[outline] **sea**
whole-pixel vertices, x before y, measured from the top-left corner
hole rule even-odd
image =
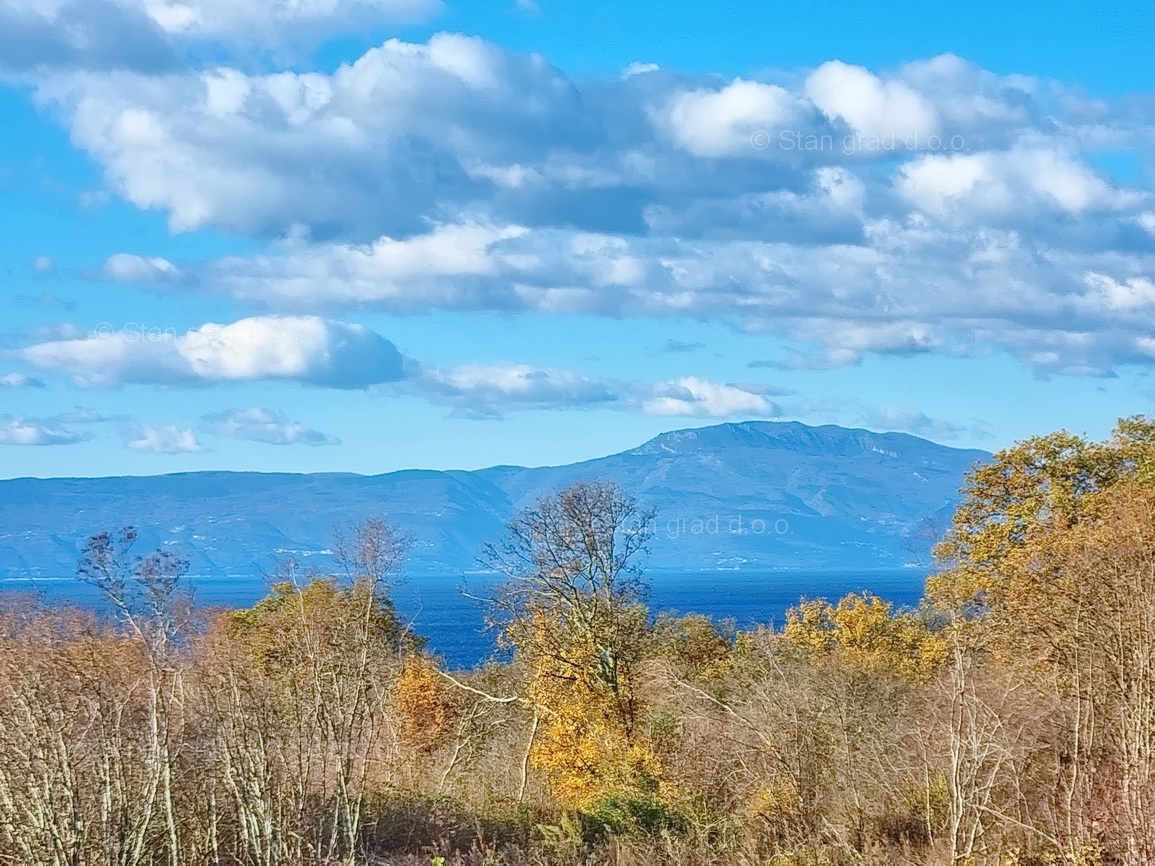
[[[883,570],[824,570],[650,572],[646,575],[649,607],[655,612],[706,614],[719,621],[731,620],[743,630],[762,625],[782,626],[786,611],[803,599],[836,599],[853,592],[869,592],[901,608],[919,604],[927,574],[921,567]],[[414,574],[390,588],[396,607],[414,631],[427,639],[429,649],[453,669],[474,668],[497,656],[495,633],[487,627],[485,597],[498,585],[498,578],[490,573],[463,574]],[[263,578],[235,577],[189,577],[196,602],[202,606],[238,608],[249,607],[269,592]],[[0,581],[0,589],[40,594],[48,602],[67,602],[100,607],[98,591],[70,577],[34,579],[9,578]]]

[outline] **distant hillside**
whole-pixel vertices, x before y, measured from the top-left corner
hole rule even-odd
[[[415,573],[457,574],[474,568],[481,543],[499,538],[510,516],[550,490],[578,479],[613,479],[657,511],[656,532],[647,561],[652,570],[891,568],[927,564],[931,545],[945,528],[966,469],[989,455],[982,451],[953,449],[909,435],[794,423],[748,422],[666,433],[630,451],[578,464],[544,468],[498,467],[476,471],[401,471],[373,477],[347,474],[190,473],[164,476],[0,481],[0,578],[61,577],[72,574],[80,545],[89,534],[131,523],[141,530],[143,546],[173,545],[190,557],[194,575],[249,577],[269,572],[277,555],[290,553],[323,566],[333,527],[380,513],[412,540],[408,569]]]

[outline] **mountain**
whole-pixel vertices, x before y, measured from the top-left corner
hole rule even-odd
[[[249,578],[268,574],[278,556],[289,554],[324,567],[333,529],[378,513],[410,538],[408,569],[413,574],[456,574],[477,568],[476,556],[483,542],[500,538],[508,518],[551,490],[580,479],[609,479],[623,486],[658,515],[647,561],[650,570],[868,569],[926,565],[931,545],[945,529],[966,469],[989,456],[983,451],[953,449],[906,434],[776,422],[749,422],[670,432],[620,454],[567,466],[534,468],[505,466],[473,471],[403,471],[380,475],[203,472],[161,476],[0,481],[0,578],[56,578],[72,575],[81,544],[92,533],[133,523],[141,531],[141,550],[164,545],[184,552],[194,575],[215,578]]]

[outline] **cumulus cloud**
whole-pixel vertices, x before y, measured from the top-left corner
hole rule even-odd
[[[937,112],[929,100],[904,81],[896,79],[885,81],[863,67],[853,66],[837,61],[831,61],[820,66],[806,79],[805,92],[817,107],[829,118],[844,121],[856,135],[882,138],[892,136],[899,140],[918,139],[924,141],[940,131]]]
[[[8,374],[0,375],[0,389],[36,388],[41,389],[46,387],[44,382],[40,380],[21,373],[10,373]]]
[[[777,417],[781,412],[757,386],[737,384],[721,384],[695,377],[685,377],[655,388],[654,394],[643,401],[641,409],[648,414],[693,417]]]
[[[1110,310],[1135,311],[1152,308],[1155,304],[1155,281],[1149,278],[1140,276],[1131,277],[1120,280],[1104,274],[1088,273],[1086,279],[1093,305],[1101,305]]]
[[[333,306],[376,304],[399,310],[437,307],[504,306],[498,299],[497,277],[531,264],[527,256],[510,260],[503,256],[503,242],[525,235],[523,227],[465,223],[434,226],[426,233],[399,240],[387,236],[367,245],[339,244],[317,245],[292,241],[282,245],[280,254],[246,259],[234,258],[219,263],[201,279],[214,281],[239,299],[296,306],[320,303]],[[473,293],[484,293],[488,300],[472,301]],[[512,287],[503,290],[513,296]]]
[[[602,408],[691,417],[768,416],[778,413],[768,396],[777,392],[765,385],[722,384],[691,376],[656,384],[639,381],[595,378],[571,371],[511,363],[466,365],[446,369],[405,358],[390,341],[365,328],[313,317],[258,317],[226,325],[208,324],[180,335],[167,331],[99,331],[80,339],[39,343],[21,351],[23,359],[37,368],[69,374],[79,388],[109,388],[131,383],[189,387],[220,383],[282,380],[340,388],[380,387],[385,393],[411,395],[451,407],[457,415],[495,419],[510,411]],[[279,444],[326,444],[336,441],[269,408],[258,407],[211,413],[203,418],[203,429],[215,435]],[[156,443],[189,442],[166,427],[132,427],[132,446],[154,451]],[[66,419],[77,423],[107,421],[92,410],[78,410]],[[683,354],[697,350],[701,345],[671,341],[663,349]],[[15,373],[10,378],[13,388],[25,384]]]
[[[160,454],[200,453],[204,450],[193,431],[170,425],[166,426],[140,425],[126,430],[124,436],[125,446],[132,450]]]
[[[304,444],[314,446],[340,444],[337,440],[297,422],[292,421],[282,412],[266,408],[255,407],[246,409],[233,409],[207,415],[203,418],[206,431],[218,436],[248,440],[276,445]]]
[[[273,46],[304,42],[312,45],[325,37],[352,32],[381,22],[413,21],[428,17],[442,8],[440,0],[274,0],[268,3],[257,0],[0,0],[0,70],[18,73],[70,67],[88,69],[130,69],[153,73],[178,68],[189,48],[210,44],[217,46]]]
[[[75,444],[91,438],[90,434],[82,434],[71,431],[62,425],[58,419],[44,419],[16,417],[6,414],[0,414],[0,444],[23,446],[46,446]]]
[[[335,322],[311,316],[291,317],[270,316],[245,319],[228,325],[208,324],[179,335],[174,331],[149,331],[134,329],[99,331],[85,338],[41,343],[22,349],[21,358],[38,369],[68,373],[79,388],[107,388],[129,383],[186,385],[267,380],[281,380],[334,388],[361,388],[398,379],[403,375],[403,358],[392,343],[364,326]]]
[[[778,138],[781,130],[805,122],[806,107],[800,99],[782,87],[747,80],[737,79],[719,90],[698,90],[679,93],[672,97],[664,112],[658,113],[658,122],[667,126],[676,144],[693,155],[703,157],[739,157],[753,158]]]
[[[787,369],[828,369],[859,364],[866,353],[900,355],[930,352],[939,347],[942,341],[934,325],[917,321],[900,321],[865,324],[826,319],[813,319],[798,321],[795,334],[808,342],[828,344],[823,350],[814,353],[791,349],[785,362],[756,362],[752,366],[766,366]]]
[[[391,40],[331,74],[289,72],[258,76],[227,68],[162,77],[124,74],[108,77],[90,73],[55,77],[42,83],[39,96],[67,111],[74,141],[104,163],[107,180],[115,191],[139,207],[166,211],[175,231],[215,226],[250,234],[280,234],[304,225],[312,234],[341,234],[366,240],[384,233],[413,232],[448,202],[463,204],[493,192],[494,179],[548,157],[560,136],[573,148],[595,143],[598,119],[585,114],[576,90],[539,57],[509,54],[479,39],[441,33],[422,46]],[[583,176],[581,165],[567,159],[535,170],[555,187],[579,189],[612,183],[619,174],[600,165]]]
[[[1002,347],[1039,366],[1059,333],[1086,331],[1086,340],[1065,342],[1067,360],[1091,370],[1135,361],[1134,340],[1151,333],[1141,311],[1087,283],[1087,272],[1121,282],[1150,279],[1152,256],[1072,253],[1028,241],[1019,231],[1007,228],[938,226],[915,217],[904,221],[882,220],[868,225],[863,244],[810,245],[763,241],[607,237],[535,232],[498,241],[474,276],[441,277],[433,273],[416,278],[342,279],[349,249],[311,248],[312,267],[293,274],[292,255],[214,272],[205,281],[250,301],[296,306],[353,305],[361,285],[366,302],[399,312],[427,309],[492,309],[591,314],[736,319],[751,331],[777,334],[820,347],[815,353],[799,352],[797,366],[834,366],[857,363],[866,354],[904,354],[933,351],[962,355]]]
[[[74,141],[102,165],[110,188],[137,206],[166,213],[174,230],[213,228],[269,241],[261,253],[181,265],[127,251],[106,261],[101,277],[167,290],[219,292],[279,315],[371,307],[393,313],[440,309],[709,318],[794,340],[798,348],[783,364],[814,367],[853,364],[872,353],[1009,351],[1044,372],[1102,374],[1121,364],[1150,364],[1151,326],[1137,300],[1155,273],[1155,195],[1137,182],[1125,186],[1093,168],[1096,151],[1146,148],[1155,124],[1146,103],[1114,104],[1023,76],[996,75],[949,54],[882,72],[831,61],[805,76],[726,80],[640,66],[615,79],[572,82],[541,57],[515,54],[479,39],[442,33],[421,44],[391,40],[331,72],[255,74],[224,66],[157,76],[87,72],[44,79],[38,97],[65,117]]]
[[[1120,190],[1069,155],[1052,149],[1033,147],[1001,152],[923,156],[901,167],[897,187],[903,197],[925,211],[940,216],[962,213],[967,216],[1022,216],[1032,207],[1073,215],[1093,210],[1111,211],[1124,210],[1146,200],[1146,194]]]
[[[91,69],[104,69],[126,67],[151,72],[177,67],[179,59],[178,53],[158,23],[149,16],[142,3],[113,0],[0,0],[0,72],[21,73],[49,68],[73,67]]]
[[[303,227],[312,235],[365,241],[421,231],[426,221],[482,204],[493,224],[577,225],[584,229],[640,228],[650,206],[754,191],[797,191],[811,171],[845,162],[844,137],[882,129],[905,134],[910,125],[938,129],[935,104],[955,106],[959,98],[936,76],[920,71],[927,94],[897,73],[885,81],[858,67],[827,63],[796,88],[744,78],[722,83],[643,66],[619,80],[577,85],[536,55],[516,55],[480,39],[440,33],[422,45],[391,40],[328,74],[309,72],[254,75],[227,66],[166,76],[75,74],[42,81],[39,97],[62,110],[76,143],[102,162],[110,187],[137,206],[165,211],[177,231],[211,226],[258,236],[279,235]],[[984,92],[986,111],[952,109],[948,142],[961,135],[970,150],[1005,144],[1025,127],[1019,104],[1025,94],[999,79]],[[855,143],[852,162],[891,160],[895,150]],[[823,143],[814,151],[797,143],[804,138]],[[1029,112],[1025,122],[1054,130]],[[914,152],[934,148],[924,135]]]
[[[756,382],[719,382],[696,376],[686,376],[661,382],[594,378],[566,370],[536,368],[529,365],[499,364],[495,365],[469,365],[448,370],[427,367],[416,370],[410,379],[389,388],[395,393],[409,394],[451,407],[455,416],[477,419],[500,419],[508,412],[562,410],[606,410],[687,419],[746,419],[759,418],[796,419],[816,423],[861,424],[875,430],[900,431],[940,441],[954,441],[964,437],[984,438],[989,434],[981,423],[962,424],[900,407],[867,405],[853,397],[816,403],[791,391]],[[1155,339],[1150,349],[1155,354]]]

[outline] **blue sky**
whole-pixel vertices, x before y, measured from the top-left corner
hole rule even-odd
[[[1060,427],[1103,437],[1117,417],[1150,411],[1155,341],[1155,8],[1146,3],[885,3],[727,4],[413,0],[0,0],[0,477],[163,473],[204,469],[382,472],[400,468],[562,463],[622,450],[670,428],[761,418],[901,430],[953,445],[992,448]]]

